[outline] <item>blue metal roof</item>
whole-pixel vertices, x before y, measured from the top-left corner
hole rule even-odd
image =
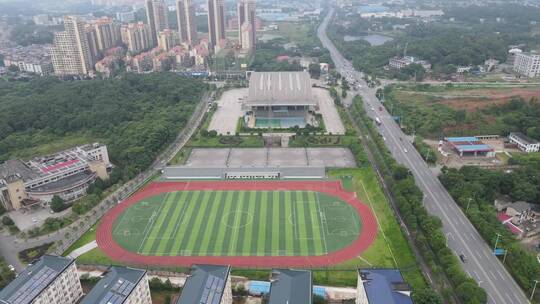
[[[479,139],[475,137],[447,137],[446,140],[450,142],[475,142],[479,141]]]
[[[481,144],[477,145],[455,145],[456,149],[457,149],[462,152],[484,151],[490,151],[493,149],[489,146],[484,144]]]
[[[252,295],[259,295],[268,294],[270,290],[270,282],[260,281],[251,281],[249,284],[249,293]]]
[[[268,294],[270,291],[270,286],[271,286],[270,282],[262,281],[250,281],[249,286],[249,294],[254,295],[261,295]],[[326,291],[325,287],[321,286],[313,286],[313,294],[316,295],[323,297],[326,297]]]
[[[365,270],[359,270],[362,281],[370,304],[413,304],[412,300],[410,296],[411,288],[405,283],[399,270],[395,269],[367,269]]]

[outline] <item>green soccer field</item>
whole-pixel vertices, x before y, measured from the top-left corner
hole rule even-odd
[[[317,192],[307,191],[176,191],[153,196],[136,203],[124,211],[115,222],[113,228],[113,239],[121,246],[128,250],[142,255],[155,256],[310,256],[323,255],[340,249],[348,245],[357,238],[361,230],[361,224],[358,214],[353,207],[338,198]]]

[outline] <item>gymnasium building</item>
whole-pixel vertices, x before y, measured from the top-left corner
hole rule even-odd
[[[316,126],[318,123],[313,114],[317,110],[318,106],[317,102],[313,95],[312,90],[310,76],[306,71],[300,72],[254,72],[250,74],[248,96],[243,103],[244,119],[245,125],[249,128],[288,128],[296,126],[304,127],[308,124]]]

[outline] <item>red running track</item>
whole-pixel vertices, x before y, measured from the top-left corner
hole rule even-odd
[[[369,207],[358,200],[354,192],[346,192],[339,181],[209,181],[205,182],[153,182],[140,191],[111,209],[102,219],[96,233],[98,247],[114,260],[130,264],[141,265],[165,265],[174,266],[178,265],[189,266],[193,264],[212,264],[229,265],[237,267],[320,267],[337,264],[355,258],[372,244],[376,237],[377,231],[377,225],[375,217]],[[362,222],[362,230],[358,238],[348,246],[334,252],[321,256],[172,256],[145,256],[128,251],[116,243],[112,238],[113,225],[115,221],[127,208],[145,198],[165,192],[182,191],[201,190],[266,190],[270,191],[289,190],[296,190],[315,191],[338,197],[351,205],[357,210]]]

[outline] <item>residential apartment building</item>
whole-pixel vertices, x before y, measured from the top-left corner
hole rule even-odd
[[[356,304],[413,304],[411,297],[412,289],[404,280],[399,270],[395,269],[359,269],[358,272],[357,291]]]
[[[105,273],[103,277],[82,300],[79,304],[99,304],[103,303],[126,304],[152,304],[147,274],[146,270],[136,269],[127,267],[111,266]]]
[[[121,36],[122,42],[126,45],[129,52],[134,53],[139,53],[148,49],[152,48],[155,44],[152,37],[151,32],[150,26],[140,22],[137,23],[131,23],[127,25],[122,26],[121,31]]]
[[[157,36],[159,32],[169,27],[168,24],[167,14],[168,10],[167,6],[164,0],[146,0],[146,4],[147,24],[149,25],[152,38],[152,40],[155,44],[157,41]]]
[[[116,15],[116,19],[123,23],[130,23],[134,21],[135,21],[135,12],[131,11],[129,12],[117,12]]]
[[[11,159],[0,165],[0,203],[8,210],[16,210],[38,204],[42,202],[50,202],[55,194],[68,202],[86,194],[87,187],[98,178],[105,180],[109,178],[108,171],[112,166],[109,161],[107,147],[98,143],[90,145],[80,146],[53,154],[34,158],[28,161],[17,159]]]
[[[237,9],[238,29],[239,43],[242,49],[250,49],[254,48],[256,40],[256,4],[255,0],[238,0],[237,5]]]
[[[198,304],[202,303],[223,304],[232,304],[232,296],[230,272],[230,266],[208,265],[193,265],[192,270],[186,281],[179,298],[176,304]]]
[[[208,20],[209,42],[213,49],[220,44],[220,42],[226,38],[225,31],[225,19],[224,0],[208,0],[207,4],[208,8]]]
[[[515,72],[523,76],[528,77],[535,77],[540,76],[540,54],[536,53],[526,53],[516,53],[515,55],[513,68]]]
[[[517,145],[517,146],[521,151],[529,153],[534,152],[539,152],[540,150],[540,143],[539,141],[534,139],[519,132],[513,132],[515,133],[510,133],[508,138],[511,143]]]
[[[312,275],[311,271],[305,270],[279,269],[273,269],[270,280],[271,281],[268,304],[280,304],[284,303],[293,304],[299,304],[312,303],[313,301],[312,293],[313,289],[312,280]]]
[[[158,47],[164,51],[168,51],[172,49],[175,46],[179,44],[178,37],[178,32],[174,31],[170,29],[165,29],[165,30],[158,32]]]
[[[88,43],[87,32],[85,29],[85,22],[77,17],[73,16],[64,16],[64,26],[65,30],[54,34],[52,53],[52,62],[54,71],[56,75],[86,75],[90,73],[94,64]]]
[[[0,291],[0,303],[7,304],[69,304],[78,303],[78,300],[83,296],[83,292],[74,260],[69,258],[56,256],[44,255],[35,262],[31,264],[22,272],[9,284]]]
[[[428,62],[424,60],[420,60],[414,57],[410,56],[406,56],[402,57],[394,57],[389,60],[389,66],[390,68],[399,70],[411,64],[418,64],[422,66],[425,70],[427,70],[431,69],[431,64]]]
[[[102,17],[102,18],[95,20],[90,23],[94,30],[96,34],[97,46],[98,51],[102,52],[106,50],[117,46],[121,43],[120,26],[114,22],[112,18],[106,17]]]
[[[196,43],[197,39],[196,16],[195,11],[195,4],[190,0],[177,0],[176,3],[177,10],[177,14],[178,30],[181,42],[186,43],[190,45]]]

